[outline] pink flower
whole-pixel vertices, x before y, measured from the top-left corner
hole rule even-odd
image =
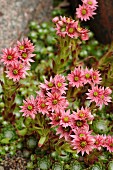
[[[37,106],[38,112],[41,112],[44,116],[44,114],[48,114],[48,106],[46,104],[47,100],[43,97],[39,96],[37,100],[36,98],[37,102]]]
[[[91,74],[92,76],[92,68],[90,71],[87,67],[84,71],[84,84],[88,84],[87,83],[91,84],[92,79]]]
[[[23,53],[25,53],[30,54],[34,52],[34,47],[30,40],[27,39],[29,38],[25,38],[20,42],[21,41],[17,41],[17,46],[16,47],[20,55]]]
[[[49,90],[53,88],[54,86],[55,88],[54,81],[54,80],[51,76],[49,81],[48,82],[45,78],[44,83],[42,83],[40,84],[40,88],[47,90]]]
[[[6,77],[10,78],[8,79],[13,79],[13,81],[19,81],[21,79],[25,78],[27,74],[28,76],[28,73],[26,72],[29,68],[24,66],[21,62],[18,61],[18,62],[13,63],[9,68],[8,66],[8,71],[4,71],[7,73]]]
[[[1,57],[1,62],[2,62],[6,65],[8,66],[13,64],[14,63],[18,61],[18,54],[15,48],[11,48],[7,49],[4,49],[2,50],[3,54]]]
[[[19,57],[20,60],[21,58],[21,61],[28,65],[30,65],[30,62],[34,62],[35,61],[31,58],[35,56],[35,54],[29,54],[28,52],[28,54],[25,52],[23,52]]]
[[[69,37],[74,38],[78,38],[79,37],[79,33],[78,33],[76,28],[78,23],[76,20],[76,22],[69,24],[67,24],[66,28],[67,34]]]
[[[88,6],[93,9],[96,9],[97,5],[98,7],[97,3],[99,3],[95,0],[82,0],[82,2]]]
[[[78,25],[77,24],[76,30],[77,28],[77,32],[78,32],[81,39],[81,40],[85,41],[89,39],[89,35],[88,34],[89,30],[83,28]]]
[[[59,91],[60,91],[61,94],[65,94],[66,92],[65,91],[67,90],[66,85],[67,87],[67,83],[65,83],[65,77],[61,75],[56,75],[54,78],[55,88]],[[54,90],[54,87],[53,88]]]
[[[56,135],[61,135],[59,137],[60,139],[64,137],[66,141],[70,141],[71,139],[70,135],[72,131],[71,127],[69,126],[65,128],[66,127],[62,127],[61,125],[57,128],[56,133]]]
[[[84,84],[88,83],[92,85],[99,84],[101,83],[102,78],[100,76],[99,71],[91,69],[89,70],[87,67],[84,71]]]
[[[57,23],[59,21],[59,17],[57,16],[53,18],[52,21],[53,23]]]
[[[57,30],[56,34],[62,37],[66,37],[67,33],[66,28],[66,24],[61,21],[60,21],[56,24],[56,28],[55,29]]]
[[[94,117],[91,113],[89,109],[89,108],[86,107],[84,110],[83,106],[80,110],[78,109],[77,108],[77,112],[73,112],[73,116],[75,120],[86,120],[91,121],[95,118]]]
[[[88,153],[94,149],[94,140],[93,136],[89,135],[87,135],[83,137],[82,138],[75,135],[75,137],[72,141],[73,150],[74,149],[76,149],[78,154],[80,151],[82,153],[82,157],[86,151],[87,154],[90,154]]]
[[[79,22],[76,28],[78,33],[83,34],[85,34],[89,32],[89,30],[85,28],[80,27],[79,24]],[[77,20],[77,22],[78,22],[78,21]]]
[[[89,37],[88,33],[82,33],[80,37],[81,37],[81,40],[85,41],[89,39]]]
[[[88,8],[90,7],[84,4],[82,5],[83,6],[79,5],[79,8],[76,9],[76,14],[77,18],[83,20],[81,21],[85,20],[84,21],[90,20],[90,17],[94,17],[92,16],[96,14],[94,11],[94,9],[90,8]]]
[[[72,129],[80,128],[84,129],[88,129],[89,127],[89,125],[88,125],[86,120],[76,119],[75,115],[73,113],[72,115],[72,126],[71,124]]]
[[[113,137],[111,136],[107,136],[105,140],[105,144],[104,145],[107,149],[109,152],[113,152]]]
[[[95,136],[94,137],[95,140],[94,147],[95,148],[99,150],[101,150],[101,146],[102,148],[104,141],[103,143],[104,139],[103,135],[97,135]]]
[[[100,97],[102,94],[102,90],[97,86],[92,86],[92,87],[91,91],[89,88],[88,91],[90,93],[86,93],[88,97],[86,98],[91,100],[89,101],[91,102],[95,102],[97,106],[99,105],[99,101]]]
[[[83,86],[84,78],[83,72],[80,67],[76,68],[73,70],[75,71],[71,71],[71,74],[68,74],[67,78],[69,82],[70,86],[75,87],[76,85],[77,88],[81,86]]]
[[[60,16],[60,20],[67,25],[67,24],[71,24],[75,22],[76,21],[71,18],[67,17],[63,16],[65,17]]]
[[[91,69],[91,72],[92,84],[100,84],[102,79],[100,76],[101,74],[100,75],[99,71]]]
[[[71,126],[72,122],[71,117],[73,116],[70,114],[70,110],[65,111],[67,112],[63,111],[61,113],[60,123],[59,123],[61,126],[67,128],[65,127]]]
[[[108,102],[112,102],[111,101],[112,98],[109,96],[112,92],[110,88],[108,87],[105,88],[105,90],[103,86],[101,89],[102,94],[99,96],[99,100],[98,104],[100,107],[101,109],[104,103],[104,105],[108,105]]]
[[[74,135],[69,135],[73,138],[78,137],[79,138],[83,138],[89,135],[91,135],[92,131],[89,131],[89,127],[85,129],[84,128],[80,128],[72,129],[72,131],[76,134]]]
[[[108,102],[111,102],[111,97],[108,95],[111,94],[111,90],[107,87],[105,90],[104,87],[99,87],[98,89],[98,86],[94,86],[93,85],[92,90],[89,90],[88,88],[89,93],[85,93],[88,95],[87,99],[90,99],[91,102],[95,102],[97,107],[98,105],[101,109],[103,105],[103,104],[108,105]]]
[[[62,37],[65,37],[67,34],[67,27],[69,24],[73,24],[75,21],[70,18],[63,16],[65,17],[60,16],[60,20],[57,22],[55,30],[56,28],[57,32],[56,31],[57,35],[58,35]]]
[[[51,116],[49,117],[51,121],[50,124],[53,126],[51,127],[55,127],[59,125],[60,121],[61,113],[60,112],[56,113],[51,114]]]
[[[67,109],[68,103],[66,99],[65,100],[66,97],[59,95],[61,94],[55,93],[51,94],[49,91],[47,94],[48,95],[46,104],[48,105],[48,109],[52,111],[52,112],[56,111],[54,112],[59,112],[65,109],[66,107]]]
[[[112,90],[108,87],[106,87],[104,91],[104,95],[107,96],[111,94],[112,92]]]
[[[23,116],[28,117],[30,117],[34,119],[36,114],[37,114],[36,100],[35,100],[33,96],[30,96],[30,98],[28,98],[22,102],[24,102],[24,105],[19,107],[21,108],[20,112],[23,112]]]

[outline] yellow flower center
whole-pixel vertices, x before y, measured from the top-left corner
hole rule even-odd
[[[8,55],[7,58],[9,60],[11,60],[13,57],[10,55]]]
[[[77,119],[76,124],[79,128],[80,127],[83,125],[82,121],[78,120]]]
[[[44,108],[46,106],[45,103],[41,103],[41,107]]]
[[[97,145],[100,143],[97,141],[94,143]]]
[[[87,144],[87,142],[86,141],[82,141],[80,144],[80,146],[84,148]]]
[[[79,134],[79,137],[83,137],[85,135],[83,134]]]
[[[91,5],[93,4],[92,1],[88,1],[88,4]]]
[[[94,75],[93,78],[95,81],[97,77]]]
[[[53,83],[51,81],[49,84],[48,82],[48,87],[51,87],[49,88],[53,87]]]
[[[104,99],[104,95],[103,96],[102,94],[101,99]]]
[[[16,69],[14,69],[13,72],[14,75],[17,75],[18,74],[18,70]]]
[[[77,30],[80,31],[83,29],[80,27],[78,27]]]
[[[88,78],[86,79],[90,78],[90,74],[88,72],[86,75],[85,73],[85,78]]]
[[[73,33],[74,32],[74,28],[69,28],[68,32],[71,33]]]
[[[93,94],[95,97],[98,96],[98,92],[96,90]]]
[[[69,121],[69,117],[67,116],[65,117],[63,118],[65,119],[63,119],[65,123],[68,123]]]
[[[26,53],[22,53],[22,56],[24,59],[27,58],[27,54]]]
[[[70,23],[71,19],[69,18],[66,19],[67,23]]]
[[[75,81],[78,81],[79,79],[78,75],[77,77],[76,75],[74,78]]]
[[[20,50],[24,50],[24,46],[22,44],[19,48]]]
[[[57,85],[59,87],[63,86],[61,85],[63,84],[59,82]]]
[[[27,109],[31,111],[33,108],[33,106],[32,105],[28,105]]]
[[[81,13],[82,11],[82,15],[86,15],[87,11],[86,9],[82,9]]]
[[[84,117],[85,114],[81,112],[79,115],[80,117]]]
[[[53,105],[56,105],[58,102],[58,100],[54,99],[52,102]]]

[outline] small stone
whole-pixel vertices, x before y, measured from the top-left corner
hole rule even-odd
[[[0,170],[4,170],[4,167],[2,166],[0,166]]]

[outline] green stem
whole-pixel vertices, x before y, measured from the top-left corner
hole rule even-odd
[[[67,63],[67,60],[70,54],[70,52],[69,45],[70,41],[68,37],[64,38],[59,38],[59,48],[60,50],[58,55],[54,61],[54,65],[53,72],[56,74],[62,73],[64,70]]]
[[[11,79],[10,81],[6,76],[6,72],[5,74],[6,69],[4,66],[3,78],[4,76],[4,82],[2,86],[4,95],[4,109],[2,113],[4,120],[10,121],[12,122],[14,118],[13,112],[15,108],[16,104],[15,106],[15,103],[14,103],[17,90],[20,86],[18,83],[14,83]]]
[[[107,58],[111,57],[112,54],[113,56],[113,42],[112,42],[109,49],[107,53],[106,52],[104,56],[103,54],[103,57],[99,60],[98,65],[98,67],[100,67],[105,63]]]

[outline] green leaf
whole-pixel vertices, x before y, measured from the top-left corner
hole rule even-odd
[[[18,129],[17,134],[21,136],[25,136],[27,133],[27,128],[23,128],[25,129],[19,130]]]
[[[5,144],[9,144],[10,138],[5,138],[1,140],[0,143]]]
[[[46,136],[41,136],[41,137],[38,143],[38,146],[41,147],[44,143],[46,139]]]

